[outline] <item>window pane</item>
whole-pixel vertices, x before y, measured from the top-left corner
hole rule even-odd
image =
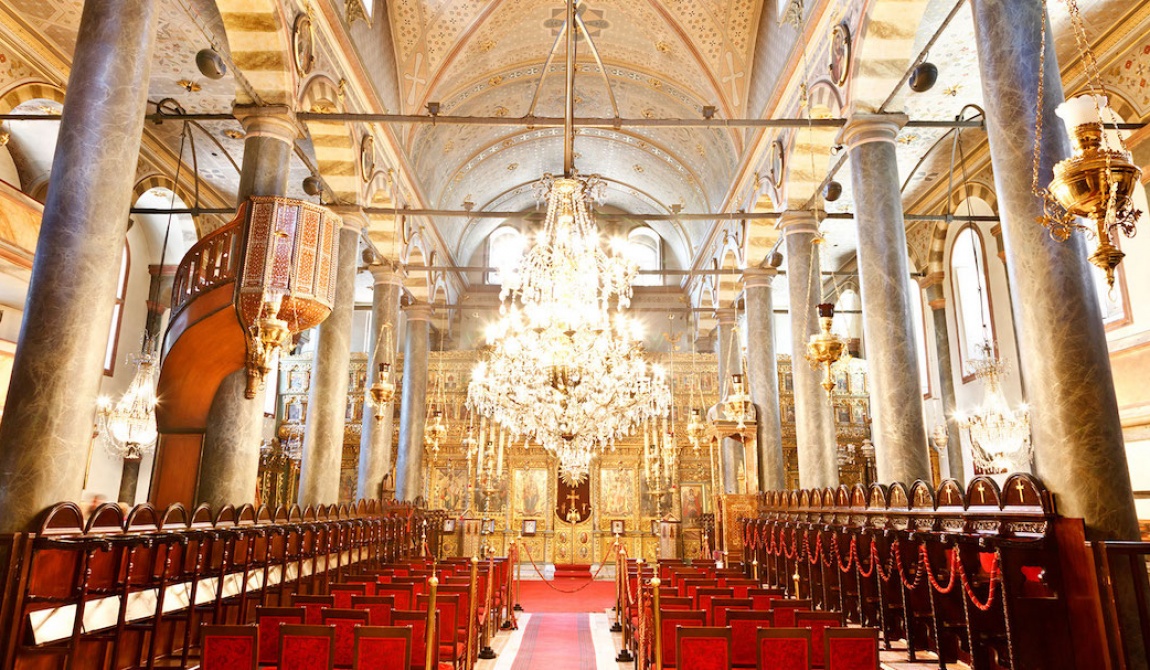
[[[123,308],[122,304],[116,303],[113,309],[113,315],[109,330],[106,347],[104,366],[105,372],[110,374],[114,374],[114,358],[116,350],[116,337],[119,329],[119,325]]]
[[[488,265],[499,269],[487,273],[487,283],[498,285],[502,283],[501,276],[499,270],[514,270],[520,265],[525,249],[525,241],[522,234],[518,230],[508,227],[504,227],[497,230],[489,237],[488,256]]]
[[[926,345],[926,334],[922,296],[920,290],[916,290],[912,287],[910,299],[911,307],[912,323],[914,331],[919,369],[919,377],[921,390],[924,395],[930,395],[930,377],[928,367],[928,361]]]
[[[951,262],[952,281],[960,341],[960,348],[964,362],[983,356],[980,349],[984,342],[994,342],[994,336],[989,303],[989,288],[985,270],[983,247],[981,237],[969,225],[956,236],[952,251]]]
[[[628,234],[627,257],[637,265],[640,270],[661,270],[659,248],[659,238],[654,232],[646,228],[636,228]],[[646,286],[661,285],[662,281],[660,275],[648,274],[639,274],[634,282],[634,285]]]

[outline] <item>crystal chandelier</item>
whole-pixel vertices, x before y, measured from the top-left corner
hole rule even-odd
[[[547,177],[540,183],[548,198],[545,225],[517,271],[502,273],[500,320],[488,329],[489,356],[474,368],[468,390],[468,406],[518,436],[523,435],[540,444],[558,459],[562,476],[576,483],[583,481],[596,454],[626,436],[646,420],[667,415],[670,395],[662,370],[648,364],[643,355],[639,324],[621,314],[629,304],[636,267],[622,256],[604,251],[588,204],[601,183],[596,179]]]
[[[971,362],[968,367],[971,373],[986,384],[983,401],[972,413],[956,416],[959,426],[967,431],[973,446],[972,452],[975,463],[985,470],[991,472],[1022,470],[1028,469],[1032,455],[1029,412],[1025,405],[1013,410],[1009,405],[1000,386],[1006,371],[1005,363],[994,355],[993,348],[988,341],[980,347],[982,357]]]
[[[121,398],[113,404],[110,398],[102,397],[98,400],[97,409],[98,430],[109,452],[128,460],[137,460],[153,450],[158,436],[155,414],[157,399],[155,391],[155,374],[156,356],[150,352],[150,347],[145,343],[144,352],[130,358],[137,368],[135,375]]]

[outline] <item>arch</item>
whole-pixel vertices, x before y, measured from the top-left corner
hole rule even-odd
[[[789,149],[784,152],[784,169],[777,195],[780,203],[786,203],[787,208],[803,208],[822,182],[829,169],[832,158],[831,149],[835,146],[839,128],[799,127],[780,135],[779,140]],[[844,105],[839,89],[827,78],[818,79],[810,88],[807,101],[809,112],[799,109],[799,114],[808,113],[812,119],[834,118],[841,115]],[[759,174],[766,174],[770,166],[764,166]]]
[[[522,259],[527,247],[526,236],[515,226],[504,223],[496,228],[486,238],[486,259],[485,264],[489,267],[501,268],[485,273],[485,284],[499,285],[503,282],[499,270],[504,268],[511,269],[519,264]]]
[[[716,256],[716,267],[723,270],[732,270],[739,269],[744,267],[741,251],[741,246],[738,242],[735,235],[728,233],[725,237],[723,244]],[[716,307],[721,307],[733,305],[741,289],[741,278],[734,274],[724,274],[718,276],[716,284]]]
[[[998,343],[990,287],[990,280],[985,241],[978,226],[968,223],[956,232],[951,246],[947,267],[951,285],[951,294],[954,304],[956,335],[958,339],[959,363],[964,383],[973,379],[973,374],[967,374],[967,363],[975,357],[971,352],[985,340],[994,350],[991,355],[998,356]],[[972,341],[972,325],[966,319],[971,318],[969,301],[973,298],[960,284],[960,276],[954,266],[957,254],[962,254],[963,262],[974,264],[968,269],[976,273],[975,280],[981,289],[981,295],[973,297],[979,302],[974,308],[979,312],[979,326],[985,326],[986,330],[981,338]],[[974,237],[969,248],[961,239],[969,231]],[[965,258],[969,251],[971,258]]]
[[[237,76],[236,102],[240,104],[287,105],[293,100],[296,83],[296,74],[292,59],[292,40],[289,22],[283,13],[283,4],[274,0],[215,0],[227,38],[232,65],[243,76]]]
[[[63,105],[65,98],[65,92],[63,88],[45,82],[32,82],[18,85],[0,95],[0,114],[6,114],[10,113],[22,104],[35,100],[50,100]]]
[[[853,106],[860,112],[876,111],[897,84],[916,56],[916,38],[929,0],[875,0],[864,13],[865,19],[857,31],[851,66],[854,75],[849,83]]]
[[[344,203],[358,203],[365,184],[371,180],[373,174],[361,174],[358,143],[355,139],[357,124],[313,120],[307,123],[319,174],[337,202]],[[326,75],[318,74],[313,76],[304,83],[298,103],[300,109],[311,112],[322,112],[329,113],[346,111],[343,95],[338,86]]]
[[[662,237],[648,225],[636,225],[627,234],[627,254],[630,259],[635,262],[640,270],[661,270],[663,265],[663,256],[661,247]],[[659,274],[637,275],[633,284],[639,286],[655,286],[663,284],[663,279]]]
[[[197,205],[197,199],[195,194],[166,175],[158,173],[153,173],[137,181],[133,188],[131,201],[134,205],[146,194],[154,189],[163,189],[175,193],[178,200],[188,207]],[[201,219],[200,215],[190,215],[194,226],[197,239],[202,236]]]
[[[412,232],[406,241],[402,253],[402,264],[406,266],[423,266],[430,265],[435,252],[429,251],[421,230],[417,230]],[[407,273],[404,285],[407,290],[416,301],[429,302],[432,279],[430,272],[423,270],[414,270]],[[411,224],[404,223],[405,229]]]
[[[981,181],[973,179],[962,184],[957,188],[947,204],[947,212],[954,214],[959,213],[959,208],[967,199],[974,198],[984,201],[997,216],[998,212],[997,197],[993,187]],[[948,234],[950,223],[944,220],[936,222],[932,231],[927,261],[927,274],[945,273],[947,269],[945,254]]]

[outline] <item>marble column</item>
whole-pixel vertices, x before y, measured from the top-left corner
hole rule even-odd
[[[900,115],[858,115],[851,118],[840,134],[840,142],[849,147],[858,239],[858,259],[863,322],[867,350],[868,378],[871,390],[872,439],[875,444],[878,480],[883,483],[902,481],[908,485],[916,479],[932,481],[911,307],[912,292],[895,145],[895,139],[907,117]]]
[[[745,320],[747,331],[747,361],[750,392],[758,412],[757,425],[757,436],[759,459],[759,489],[764,491],[785,489],[785,474],[779,406],[778,377],[774,337],[772,281],[778,273],[773,269],[749,269],[744,270]]]
[[[216,507],[227,504],[240,505],[254,500],[258,483],[259,450],[262,438],[264,398],[260,393],[253,399],[246,398],[246,371],[242,368],[226,377],[217,390],[209,411],[201,458],[200,477],[196,492],[196,501],[209,503]],[[281,196],[286,194],[293,143],[300,133],[289,108],[277,106],[236,106],[234,110],[246,133],[240,184],[237,201],[242,204],[250,195]],[[266,382],[275,384],[274,372]]]
[[[0,533],[29,531],[42,511],[58,501],[79,499],[83,483],[115,294],[140,146],[159,6],[155,0],[89,0],[83,7],[33,268],[0,435]]]
[[[426,419],[430,338],[431,308],[429,304],[420,302],[404,308],[406,320],[406,336],[404,344],[404,363],[398,448],[396,464],[396,499],[410,501],[423,495],[424,429]]]
[[[720,394],[720,404],[727,394],[732,375],[740,372],[742,365],[738,336],[734,336],[737,322],[737,316],[735,308],[720,308],[715,313],[718,323],[716,330],[715,349],[718,360],[718,374]],[[744,462],[744,453],[741,442],[732,438],[725,438],[720,441],[719,452],[720,463],[723,473],[725,493],[738,493],[738,466]],[[719,415],[723,409],[719,406]]]
[[[394,374],[400,296],[403,282],[402,271],[389,263],[369,267],[374,281],[372,313],[372,329],[374,336],[368,351],[368,388],[377,381],[379,362],[391,362]],[[376,409],[365,407],[361,437],[357,493],[357,498],[370,499],[380,499],[386,478],[391,474],[394,400],[383,411],[382,419],[375,419]],[[386,326],[390,326],[390,335],[383,333]],[[384,349],[390,338],[390,350]],[[385,488],[394,489],[394,481]]]
[[[939,398],[941,402],[948,436],[947,457],[950,477],[960,482],[966,482],[960,432],[956,422],[953,418],[957,410],[953,368],[945,300],[942,284],[945,275],[941,272],[928,275],[919,285],[925,290],[931,313],[939,379]]]
[[[332,313],[317,327],[317,340],[310,381],[308,411],[302,450],[298,503],[302,507],[340,503],[340,480],[346,421],[351,351],[352,324],[355,300],[355,279],[359,256],[360,233],[366,222],[361,210],[350,208],[332,208],[344,218],[339,235],[335,298]]]
[[[787,211],[780,217],[778,225],[785,241],[793,348],[792,371],[796,417],[796,432],[800,486],[804,488],[836,487],[839,483],[837,438],[832,405],[821,385],[822,375],[811,367],[805,358],[806,344],[811,336],[819,332],[817,306],[822,300],[822,282],[820,258],[814,241],[818,235],[817,222],[813,214],[807,211]]]
[[[1025,392],[1030,408],[1036,473],[1057,497],[1060,514],[1084,518],[1090,539],[1138,540],[1139,532],[1104,329],[1087,262],[1083,236],[1076,234],[1064,244],[1053,241],[1035,219],[1043,214],[1043,202],[1031,193],[1031,169],[1036,127],[1037,73],[1041,24],[1046,20],[1041,3],[1022,3],[1005,0],[972,0],[972,7],[983,92],[988,104],[986,120],[1000,213]],[[1054,109],[1063,99],[1058,65],[1052,39],[1047,48],[1042,157],[1039,179],[1044,186],[1051,178],[1053,164],[1069,155],[1068,139]]]

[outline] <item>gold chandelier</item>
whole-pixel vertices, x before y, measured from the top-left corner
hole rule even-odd
[[[379,362],[376,378],[372,385],[368,388],[366,400],[368,404],[374,408],[374,417],[377,422],[381,421],[386,416],[388,405],[394,398],[396,387],[392,377],[391,368],[392,364],[390,360],[394,351],[391,341],[392,324],[388,321],[381,330],[380,339],[384,340],[383,345],[383,360]],[[379,344],[377,342],[377,352]]]
[[[1056,241],[1066,241],[1076,229],[1096,237],[1097,246],[1088,261],[1105,272],[1108,285],[1113,290],[1116,269],[1125,255],[1115,244],[1118,231],[1130,238],[1136,232],[1135,225],[1142,213],[1133,206],[1132,196],[1140,181],[1141,171],[1134,162],[1120,132],[1105,129],[1105,123],[1113,124],[1119,120],[1109,105],[1095,55],[1089,45],[1080,11],[1075,0],[1064,0],[1086,75],[1088,94],[1075,97],[1059,105],[1056,113],[1064,120],[1072,146],[1072,155],[1053,166],[1053,178],[1046,189],[1040,188],[1038,176],[1042,144],[1045,61],[1046,21],[1042,26],[1043,47],[1039,60],[1036,137],[1032,164],[1032,191],[1045,202],[1045,213],[1038,220]],[[1079,224],[1078,217],[1089,219],[1091,226]]]
[[[989,472],[1025,470],[1029,468],[1032,456],[1029,412],[1025,405],[1013,410],[1006,399],[1001,386],[1006,370],[1005,362],[995,355],[992,345],[988,341],[979,346],[982,356],[968,363],[968,371],[985,384],[983,401],[971,414],[960,414],[955,417],[960,427],[967,431],[973,447],[972,452],[975,463]]]
[[[846,351],[846,343],[843,339],[832,333],[834,310],[834,304],[824,303],[817,306],[819,315],[820,333],[811,336],[807,346],[807,352],[806,357],[811,366],[816,369],[821,365],[824,370],[824,379],[821,384],[829,398],[835,386],[835,382],[832,374],[832,365],[840,360]]]
[[[468,406],[518,436],[527,436],[557,457],[564,479],[578,484],[586,477],[595,454],[609,447],[650,418],[666,416],[671,398],[662,369],[648,364],[643,355],[640,325],[622,314],[628,305],[636,266],[621,255],[604,252],[588,204],[601,182],[594,178],[556,178],[546,175],[540,185],[547,195],[547,214],[542,231],[516,271],[502,273],[501,318],[487,330],[490,354],[474,368],[468,390]]]

